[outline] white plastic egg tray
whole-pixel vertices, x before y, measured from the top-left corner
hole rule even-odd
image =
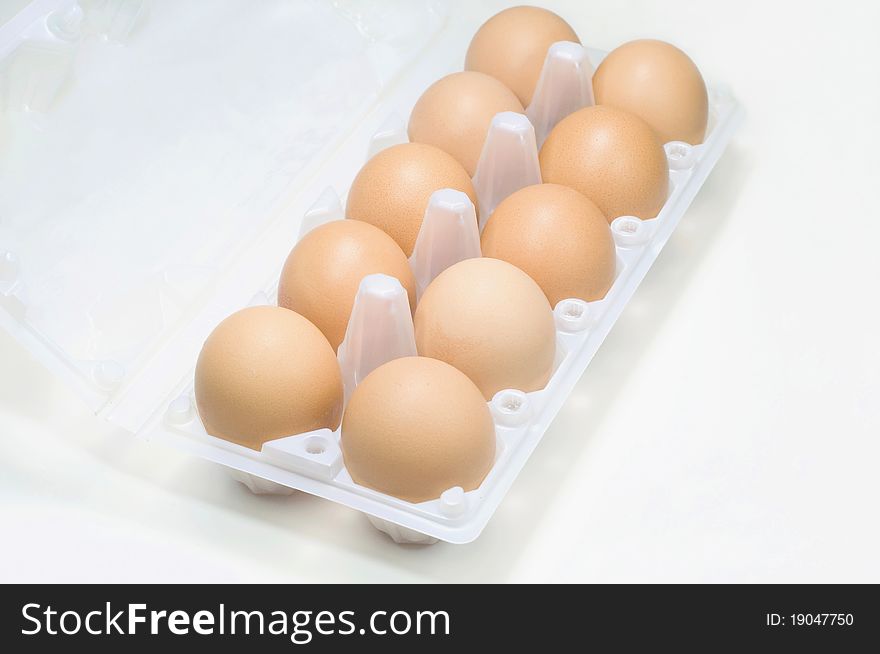
[[[170,403],[163,419],[151,427],[153,437],[185,438],[204,456],[232,468],[232,475],[256,493],[288,493],[295,489],[333,500],[366,513],[373,525],[401,543],[470,542],[480,534],[649,269],[720,156],[736,125],[737,108],[729,96],[711,93],[712,130],[705,142],[695,147],[677,142],[665,145],[670,171],[670,194],[658,217],[644,221],[634,217],[620,216],[611,225],[617,249],[617,276],[611,289],[602,301],[563,300],[554,309],[557,331],[557,366],[549,383],[542,391],[527,393],[514,389],[500,391],[489,404],[496,426],[497,450],[495,465],[479,488],[466,493],[459,487],[450,488],[434,501],[412,504],[353,483],[345,468],[339,444],[340,431],[321,430],[265,443],[260,453],[207,435],[195,412],[191,385]],[[415,354],[404,289],[391,278],[376,274],[362,283],[348,332],[339,353],[349,397],[360,364],[366,368],[359,378],[390,358]],[[444,219],[443,211],[463,217],[452,229],[463,229],[438,249],[457,243],[465,251],[447,255],[440,269],[427,273],[429,280],[452,263],[468,256],[474,241],[468,238],[474,209],[464,194],[447,189],[434,194],[419,239]],[[524,145],[523,151],[535,147],[535,138],[509,139],[529,124],[518,115],[496,116],[497,147],[506,150],[492,153],[491,136],[482,158],[503,167],[518,159],[510,154],[511,140]],[[316,226],[344,216],[342,203],[332,187],[327,187],[304,218],[300,237]],[[391,119],[373,136],[368,153],[405,140],[405,129]],[[420,292],[426,284],[417,246],[412,259]],[[254,298],[254,304],[273,300],[277,280]],[[475,179],[479,197],[488,199],[491,193]],[[358,341],[356,362],[348,354],[351,341]],[[478,166],[476,178],[487,168]],[[481,212],[481,225],[487,216]]]
[[[145,438],[162,441],[228,467],[235,478],[256,493],[289,493],[299,489],[364,512],[373,524],[398,542],[431,543],[438,539],[454,543],[472,542],[482,531],[672,233],[728,143],[741,115],[731,94],[717,90],[710,91],[710,127],[705,143],[695,146],[674,142],[665,145],[669,165],[670,195],[659,216],[649,221],[622,215],[611,226],[617,249],[617,276],[611,289],[602,301],[563,300],[555,308],[557,351],[556,370],[545,389],[527,394],[512,388],[499,392],[489,403],[497,431],[496,463],[479,488],[469,492],[452,487],[435,500],[415,505],[355,484],[344,467],[337,431],[321,430],[267,442],[259,452],[208,435],[201,424],[193,402],[192,375],[198,350],[208,332],[225,316],[248,304],[274,304],[278,275],[287,252],[301,236],[316,226],[345,216],[341,199],[364,160],[384,147],[406,141],[404,120],[421,92],[434,80],[461,67],[467,42],[480,23],[469,18],[463,3],[452,2],[449,15],[440,16],[433,43],[392,84],[382,79],[380,99],[334,146],[291,198],[279,203],[276,216],[235,260],[222,283],[215,284],[212,299],[129,380],[126,369],[112,360],[91,361],[79,367],[92,375],[90,382],[108,395],[101,414]],[[550,51],[534,102],[524,115],[501,113],[493,121],[474,180],[480,207],[479,227],[503,198],[524,185],[540,182],[536,150],[554,123],[570,112],[593,101],[588,76],[604,54],[572,44],[558,44]],[[405,294],[393,278],[371,276],[362,283],[346,336],[339,350],[347,398],[359,380],[387,359],[416,353]],[[411,262],[420,292],[447,265],[479,253],[479,236],[470,203],[462,193],[441,189],[432,198]],[[11,252],[0,258],[0,301],[1,323],[34,351],[46,349],[40,337],[20,318],[24,311],[17,299],[19,263]],[[80,18],[70,2],[55,2],[67,12],[52,18],[62,32],[76,29]],[[59,366],[57,350],[41,357],[71,375],[69,362]],[[378,48],[377,61],[388,61],[388,49]]]

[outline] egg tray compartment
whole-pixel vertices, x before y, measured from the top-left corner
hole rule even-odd
[[[320,430],[266,442],[259,452],[207,435],[195,410],[191,376],[147,431],[150,438],[169,439],[195,454],[229,467],[232,476],[256,493],[288,494],[298,489],[365,512],[372,524],[399,543],[470,542],[481,532],[662,249],[724,149],[740,119],[740,110],[731,95],[724,91],[710,91],[710,129],[703,144],[693,146],[675,141],[665,145],[669,166],[670,194],[657,218],[646,220],[621,215],[610,224],[618,255],[615,283],[602,300],[587,302],[577,299],[562,300],[554,309],[557,347],[556,368],[546,388],[528,394],[515,389],[502,390],[489,403],[496,430],[497,450],[493,467],[479,488],[465,493],[460,487],[449,488],[436,500],[415,504],[355,484],[345,469],[339,443],[340,431]],[[333,188],[326,188],[303,218],[300,238],[313,227],[344,217],[342,203]],[[392,114],[373,135],[367,155],[406,139],[404,127]],[[277,278],[253,297],[251,304],[273,304],[277,288]],[[492,128],[515,134],[523,125],[499,113]],[[525,139],[523,148],[536,147]],[[487,144],[483,156],[493,147]]]

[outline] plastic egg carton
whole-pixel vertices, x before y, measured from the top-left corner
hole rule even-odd
[[[480,23],[469,19],[465,3],[453,3],[432,45],[394,84],[385,85],[381,101],[338,143],[325,161],[313,169],[307,183],[236,262],[209,302],[134,375],[112,360],[86,362],[91,381],[109,398],[99,413],[141,437],[163,442],[228,467],[232,476],[256,493],[284,494],[299,490],[363,511],[374,525],[400,543],[470,542],[480,534],[639,285],[730,140],[740,117],[738,107],[728,92],[710,91],[710,126],[705,142],[697,147],[675,142],[666,144],[671,193],[659,215],[650,221],[621,215],[610,224],[617,248],[617,273],[613,286],[602,301],[563,300],[554,309],[557,349],[555,371],[544,390],[528,393],[513,389],[501,391],[488,403],[495,423],[497,444],[495,465],[477,490],[448,489],[436,500],[413,504],[355,484],[345,469],[337,431],[321,430],[269,441],[258,452],[206,434],[197,414],[192,390],[194,364],[203,339],[221,319],[248,304],[274,304],[283,259],[298,238],[320,224],[345,217],[341,197],[366,159],[385,147],[406,141],[404,119],[423,90],[438,77],[460,68],[468,41]],[[474,178],[480,210],[479,218],[466,195],[446,188],[433,194],[411,260],[419,295],[438,273],[459,260],[479,255],[479,231],[497,204],[515,190],[540,181],[537,150],[554,124],[570,112],[593,103],[590,77],[604,53],[565,43],[551,47],[534,99],[524,115],[503,113],[494,118]],[[339,357],[347,399],[360,380],[387,360],[416,353],[407,296],[395,278],[373,274],[362,281]],[[21,267],[12,252],[0,257],[0,309],[0,323],[46,361],[70,375],[72,366],[52,351],[19,319],[25,308],[16,303]],[[74,31],[81,19],[76,3],[55,1],[45,20],[25,28],[44,30],[54,20]],[[380,63],[388,60],[388,48],[376,47],[370,51]],[[138,3],[120,1],[130,9],[123,16],[141,15]],[[346,12],[359,3],[342,2]],[[370,39],[382,46],[381,39],[371,32]]]
[[[399,543],[470,542],[480,534],[667,241],[722,152],[737,123],[736,105],[727,94],[711,93],[712,127],[707,140],[697,147],[675,141],[665,146],[669,166],[670,194],[660,214],[650,221],[622,215],[610,224],[617,251],[617,279],[601,301],[563,300],[554,307],[557,349],[555,371],[545,389],[528,393],[515,389],[500,390],[488,404],[495,422],[497,450],[494,466],[478,489],[466,492],[460,487],[450,488],[435,500],[413,504],[355,484],[344,467],[339,431],[322,430],[266,442],[260,453],[207,435],[195,412],[191,385],[170,403],[162,425],[153,426],[154,436],[176,435],[191,440],[205,455],[231,468],[234,477],[256,493],[289,493],[295,488],[365,512],[372,524]],[[397,357],[417,354],[406,291],[395,278],[372,274],[361,283],[345,338],[337,353],[344,377],[346,401],[359,381],[382,363]],[[479,201],[493,208],[511,191],[540,181],[536,145],[555,123],[549,119],[538,137],[526,115],[503,113],[494,118],[474,179]],[[435,276],[457,261],[479,255],[479,233],[473,203],[460,191],[443,189],[433,194],[411,258],[419,295]],[[300,237],[316,226],[345,216],[338,194],[330,187],[321,194],[303,220]],[[406,139],[404,125],[395,125],[393,115],[371,139],[368,155]],[[574,44],[561,44],[556,53],[550,52],[547,64],[557,73],[559,51],[570,62],[587,53]],[[274,299],[277,280],[255,297],[255,304]],[[479,225],[484,226],[488,213],[481,211]],[[556,120],[568,114],[557,111]],[[563,84],[560,95],[568,97]]]

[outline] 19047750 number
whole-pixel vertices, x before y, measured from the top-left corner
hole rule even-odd
[[[790,616],[792,626],[851,626],[853,623],[853,615],[848,613],[847,614],[839,613],[795,613]]]
[[[775,613],[768,613],[765,617],[767,626],[852,626],[854,619],[852,613],[795,613],[785,616]]]

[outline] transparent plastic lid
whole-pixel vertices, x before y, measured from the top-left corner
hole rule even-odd
[[[157,376],[143,373],[202,309],[237,283],[229,273],[281,209],[335,151],[384,90],[444,25],[449,7],[436,0],[406,2],[367,0],[306,1],[192,0],[36,0],[0,30],[0,322],[54,369],[69,378],[97,411],[117,403],[139,376],[154,384]]]

